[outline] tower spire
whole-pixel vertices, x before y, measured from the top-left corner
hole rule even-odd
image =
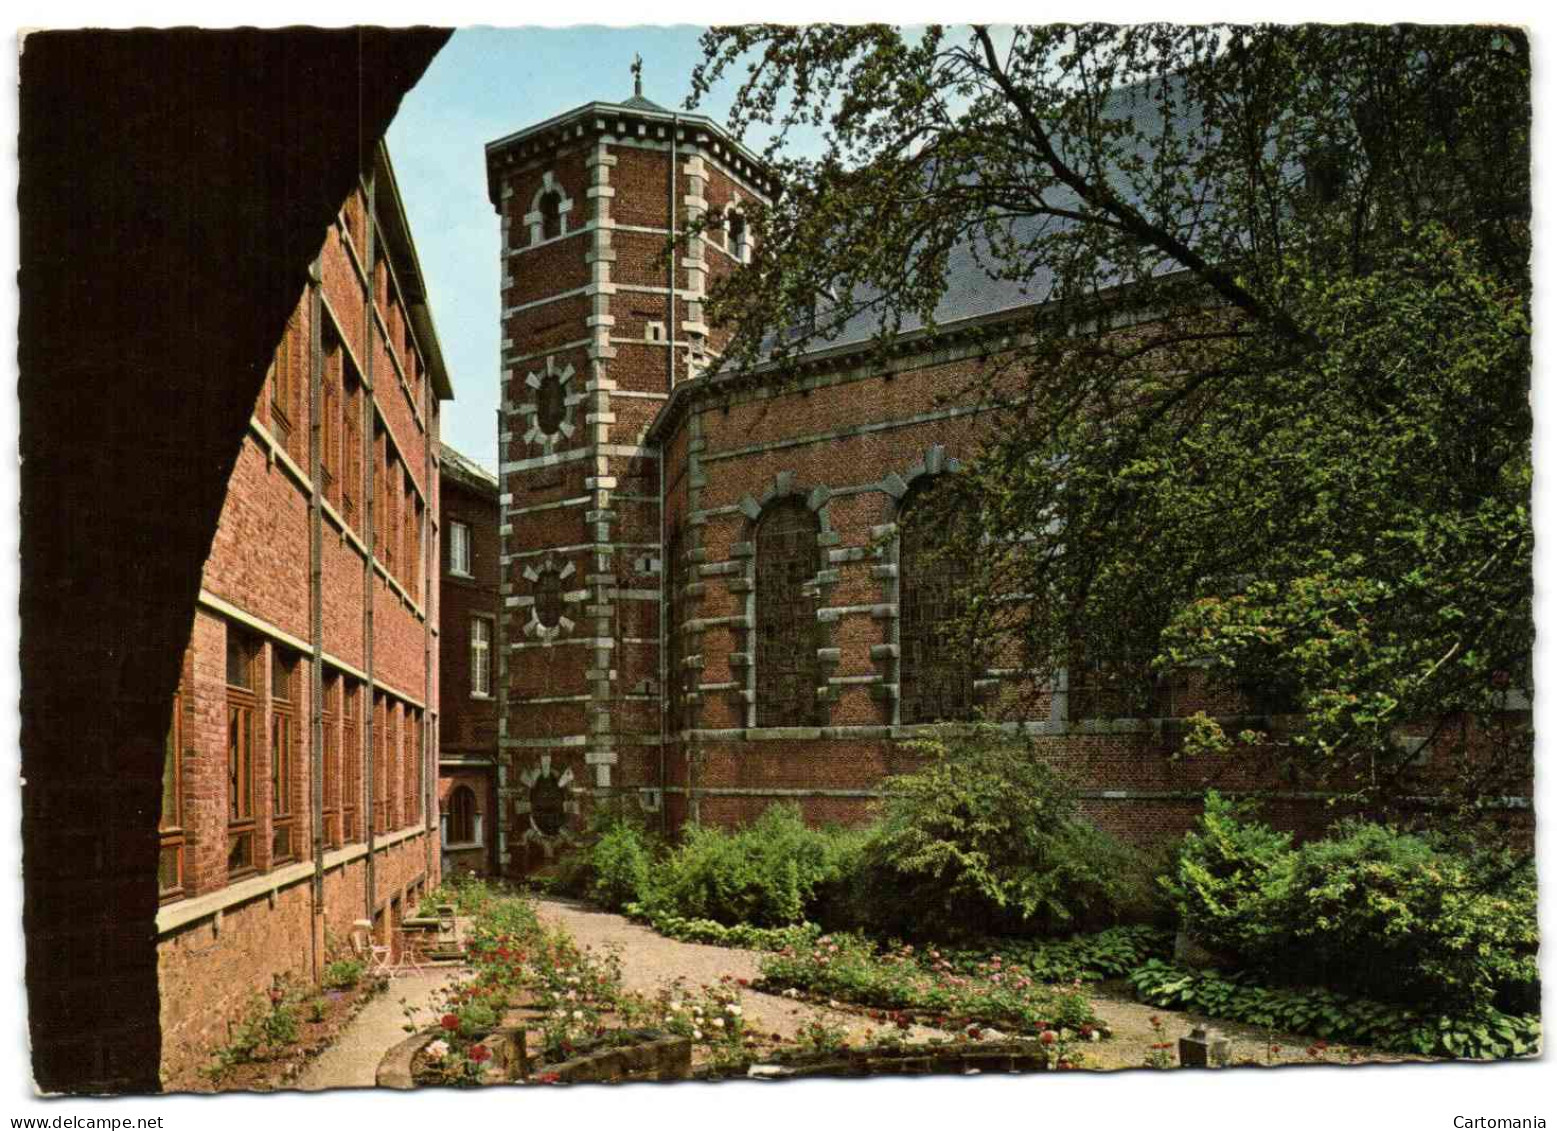
[[[643,62],[640,54],[635,53],[634,61],[630,69],[634,78],[634,97],[642,97],[642,76]]]

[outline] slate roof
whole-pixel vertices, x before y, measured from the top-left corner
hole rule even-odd
[[[982,236],[954,246],[948,257],[946,287],[933,313],[938,327],[961,321],[991,317],[1048,300],[1055,282],[1054,272],[1041,262],[1024,281],[993,277],[986,265],[995,259]],[[1125,154],[1151,161],[1150,138],[1161,129],[1160,109],[1152,93],[1159,87],[1154,82],[1149,89],[1146,84],[1135,84],[1114,92],[1105,115],[1132,118],[1141,132],[1134,153]],[[800,356],[861,344],[874,335],[880,316],[869,309],[850,318],[835,337],[811,341]],[[1070,227],[1073,222],[1050,217],[1026,216],[1010,220],[1010,230],[1019,243]],[[1178,129],[1187,132],[1198,128],[1198,113],[1194,107],[1185,107],[1179,82],[1171,83],[1179,113]],[[1046,194],[1053,205],[1064,208],[1080,208],[1079,199],[1063,188]],[[1149,212],[1146,202],[1128,185],[1116,182],[1113,187],[1135,206]],[[899,334],[924,329],[921,319],[905,311]],[[1166,275],[1180,268],[1166,259],[1153,273]],[[787,336],[798,337],[793,327]]]

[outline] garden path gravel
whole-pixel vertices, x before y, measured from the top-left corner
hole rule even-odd
[[[715,984],[723,974],[752,981],[759,977],[761,952],[685,942],[668,938],[621,916],[565,899],[545,898],[538,901],[537,910],[544,923],[565,927],[580,945],[603,951],[613,946],[620,948],[624,987],[652,997],[664,985],[681,976],[694,991],[701,984]],[[853,1013],[741,988],[747,1031],[793,1039],[803,1025],[816,1018],[847,1031],[849,1043],[863,1042],[868,1029],[883,1030],[882,1024]],[[941,1030],[915,1024],[907,1038],[916,1042],[951,1035]]]
[[[307,1091],[335,1088],[374,1086],[380,1060],[387,1051],[406,1037],[403,998],[408,1004],[422,1006],[425,1017],[435,991],[449,981],[451,970],[443,969],[397,976],[392,979],[386,992],[376,997],[365,1006],[333,1044],[308,1065],[290,1087]]]

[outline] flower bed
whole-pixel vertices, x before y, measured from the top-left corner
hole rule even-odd
[[[243,1020],[229,1026],[226,1042],[211,1053],[212,1060],[199,1071],[198,1079],[171,1079],[163,1084],[166,1090],[270,1091],[286,1086],[317,1056],[330,1047],[363,1007],[386,988],[386,979],[365,977],[361,963],[344,961],[326,967],[325,990],[281,981],[267,993],[256,993]]]
[[[821,928],[812,923],[802,923],[791,926],[766,928],[743,924],[728,926],[713,920],[663,913],[647,913],[637,904],[628,904],[624,911],[630,917],[643,922],[658,934],[681,941],[724,947],[776,951],[785,947],[800,948],[811,944],[821,933]]]
[[[823,936],[808,948],[786,948],[762,960],[762,977],[755,988],[894,1011],[942,1027],[997,1026],[1014,1033],[1068,1032],[1107,1035],[1076,981],[1061,987],[1044,985],[1020,969],[1011,970],[999,954],[973,963],[972,969],[960,973],[949,957],[931,946],[922,952],[907,944],[878,951],[869,941],[854,935]]]
[[[893,1043],[830,1050],[786,1049],[748,1066],[744,1074],[750,1079],[777,1080],[823,1076],[840,1077],[860,1077],[880,1075],[965,1075],[975,1073],[1016,1073],[1070,1070],[1081,1066],[1081,1057],[1071,1050],[1057,1055],[1053,1048],[1036,1041],[1001,1041],[985,1043],[907,1044]]]

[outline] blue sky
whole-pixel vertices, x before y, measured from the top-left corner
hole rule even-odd
[[[484,144],[588,101],[625,100],[633,91],[629,68],[636,52],[644,58],[644,95],[671,109],[679,108],[690,89],[689,77],[700,56],[698,26],[668,27],[474,28],[457,31],[404,101],[387,138],[427,283],[431,306],[457,399],[444,408],[443,440],[495,472],[496,468],[499,342],[499,221],[486,196]],[[698,110],[723,122],[734,88],[725,83]]]

